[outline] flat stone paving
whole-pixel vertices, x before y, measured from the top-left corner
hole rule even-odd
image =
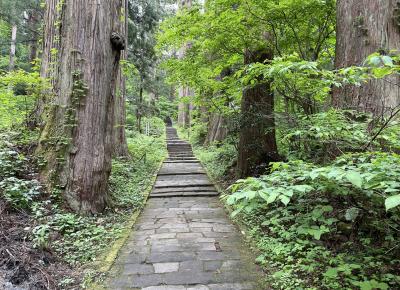
[[[201,196],[202,194],[217,195],[216,191],[205,175],[199,179],[205,182],[196,182],[198,170],[203,172],[199,163],[194,166],[185,164],[177,167],[175,175],[173,164],[165,164],[161,171],[168,175],[160,175],[157,182],[166,183],[165,176],[169,176],[167,187],[154,185],[153,198],[150,198],[143,212],[139,218],[126,244],[120,252],[118,259],[110,273],[106,289],[181,290],[227,290],[264,289],[260,285],[260,273],[254,262],[254,258],[249,252],[249,248],[245,245],[237,228],[232,224],[216,196]],[[174,142],[178,142],[175,132],[170,128],[167,136],[174,138]],[[187,180],[194,180],[191,187]],[[187,171],[182,169],[187,165]],[[174,187],[168,187],[172,182]],[[178,196],[169,196],[176,193]],[[191,196],[185,196],[189,192]]]

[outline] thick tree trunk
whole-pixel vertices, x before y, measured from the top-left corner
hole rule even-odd
[[[17,29],[18,29],[16,24],[14,24],[12,25],[11,38],[11,42],[9,60],[9,71],[13,71],[15,67],[16,46],[17,33]]]
[[[130,156],[127,143],[125,128],[126,122],[126,79],[122,72],[122,69],[120,68],[118,73],[118,77],[117,84],[120,86],[117,88],[117,92],[115,100],[115,105],[113,143],[113,157],[128,157]],[[121,24],[121,33],[125,38],[126,45],[128,42],[127,38],[128,36],[128,0],[122,0],[122,10],[124,13],[124,20]],[[127,58],[127,54],[128,50],[125,50],[120,57],[124,60],[128,59]]]
[[[74,211],[85,214],[97,213],[103,211],[107,203],[108,178],[111,170],[111,161],[113,142],[113,128],[116,84],[118,76],[120,55],[123,48],[123,38],[116,36],[115,32],[121,31],[121,14],[122,0],[64,0],[58,21],[60,24],[59,49],[57,61],[57,67],[53,72],[55,97],[51,104],[49,114],[39,142],[38,155],[45,159],[45,165],[41,172],[41,177],[52,189],[57,188],[61,190],[67,203]],[[52,44],[54,35],[45,33],[45,47]],[[55,25],[53,21],[45,25]]]
[[[341,68],[356,65],[362,65],[367,56],[375,52],[387,53],[391,50],[400,48],[400,28],[396,20],[395,14],[398,3],[398,0],[338,0],[337,5],[337,36],[336,59],[336,67]],[[379,115],[392,108],[400,104],[400,76],[391,76],[382,80],[372,80],[360,87],[350,85],[335,89],[333,95],[333,106],[340,108],[347,108],[354,109]]]
[[[237,167],[237,176],[240,178],[247,177],[256,171],[256,167],[262,164],[268,166],[270,162],[277,161],[278,157],[277,147],[275,133],[274,104],[274,97],[269,84],[260,84],[253,87],[246,88],[243,92],[241,107],[242,121],[240,133],[238,162]],[[259,62],[263,62],[273,57],[272,51],[267,50],[257,51],[246,50],[244,57],[245,64]]]
[[[44,37],[42,49],[41,62],[40,75],[41,77],[49,80],[53,90],[45,90],[37,100],[34,114],[32,127],[42,127],[43,119],[44,119],[45,105],[53,98],[56,93],[55,89],[56,79],[55,79],[57,64],[57,58],[59,47],[59,41],[61,25],[55,25],[61,16],[61,10],[57,8],[61,0],[46,0],[46,8],[44,16],[44,22],[43,33]]]
[[[208,130],[205,142],[205,145],[209,145],[215,142],[220,142],[224,140],[226,138],[227,134],[227,130],[225,122],[225,118],[220,114],[214,113],[212,113],[208,124]]]

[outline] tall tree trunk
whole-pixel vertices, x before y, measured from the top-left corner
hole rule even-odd
[[[181,101],[181,99],[192,96],[192,94],[190,88],[186,87],[182,87],[180,88],[179,89],[179,94],[178,117],[178,125],[182,127],[186,127],[186,128],[190,127],[190,117],[191,107],[190,103],[187,102],[187,100],[183,101]],[[189,8],[192,6],[192,0],[179,0],[178,5],[180,9]],[[189,45],[190,44],[186,44],[185,46],[181,48],[178,54],[178,58],[183,58]]]
[[[144,93],[143,84],[143,80],[142,78],[141,85],[139,92],[139,98],[137,106],[137,111],[136,115],[137,119],[137,131],[140,133],[142,133],[142,116],[143,98],[143,91]]]
[[[337,37],[336,58],[335,62],[337,68],[341,68],[356,65],[362,65],[367,56],[375,52],[388,53],[390,49],[400,49],[400,30],[395,13],[398,4],[398,0],[338,0],[337,5]],[[393,108],[400,104],[400,76],[390,76],[382,80],[372,80],[360,87],[350,85],[335,89],[333,93],[333,105],[339,108],[349,108],[372,113],[379,115],[383,113],[388,109]]]
[[[41,175],[42,180],[52,189],[56,188],[62,191],[67,203],[74,211],[85,214],[97,213],[103,211],[107,203],[108,180],[111,169],[111,161],[113,142],[113,128],[116,84],[118,76],[120,55],[124,45],[124,38],[117,34],[121,28],[121,14],[122,0],[64,0],[58,21],[60,25],[59,48],[57,63],[57,68],[51,73],[55,81],[54,90],[56,94],[52,102],[46,124],[42,132],[37,152],[44,160],[46,165],[42,168]],[[44,38],[45,46],[51,44],[53,36],[46,33]],[[46,23],[47,26],[55,23]]]
[[[11,39],[10,53],[9,60],[9,71],[13,71],[15,67],[16,46],[17,34],[17,29],[18,29],[16,24],[12,24]]]
[[[216,113],[212,113],[208,124],[208,130],[205,142],[205,145],[209,145],[213,143],[214,142],[220,142],[224,140],[226,138],[227,134],[227,130],[225,122],[225,118],[220,114]]]
[[[122,72],[122,69],[120,68],[118,73],[118,77],[117,84],[119,85],[115,99],[115,112],[113,142],[113,157],[129,157],[129,153],[126,136],[125,128],[126,122],[126,79]],[[126,45],[128,42],[127,38],[128,36],[128,0],[122,0],[122,10],[124,13],[124,20],[121,26],[121,33],[125,38]],[[128,56],[127,57],[128,50],[124,50],[121,56],[122,60],[126,60]]]
[[[243,92],[241,107],[242,122],[240,132],[238,164],[237,165],[237,176],[240,178],[246,177],[255,172],[257,166],[264,164],[268,166],[270,162],[277,161],[278,154],[275,133],[274,104],[274,97],[269,84],[260,84],[253,87],[246,88]],[[263,50],[255,51],[245,50],[244,59],[245,64],[249,64],[273,59],[273,53],[269,50]]]
[[[60,36],[61,25],[55,25],[61,17],[61,10],[57,8],[60,4],[60,0],[46,0],[46,8],[44,16],[44,24],[43,33],[44,37],[42,49],[40,75],[41,77],[49,80],[51,85],[52,89],[44,91],[37,100],[34,114],[32,127],[42,126],[45,110],[45,106],[55,94],[56,81],[55,76],[56,76],[57,60],[58,51],[60,46],[59,40]]]
[[[178,125],[186,128],[190,127],[190,122],[191,104],[186,101],[180,101],[178,106]],[[180,100],[183,98],[190,97],[192,94],[191,90],[187,87],[182,87],[180,88],[179,89],[179,98]]]
[[[36,10],[32,10],[28,12],[28,18],[27,23],[28,21],[29,28],[31,31],[31,37],[29,41],[29,51],[30,49],[29,56],[29,60],[32,64],[37,58],[38,46],[38,30],[37,32],[39,20],[38,12]]]

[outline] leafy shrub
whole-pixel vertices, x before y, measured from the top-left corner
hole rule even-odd
[[[0,149],[0,181],[5,178],[13,176],[19,173],[23,170],[24,164],[26,162],[26,158],[17,152],[13,150],[7,148],[5,149]]]
[[[3,196],[14,208],[29,209],[36,197],[40,196],[40,191],[41,187],[38,181],[34,180],[23,180],[13,177],[8,177],[0,182],[0,192]]]
[[[0,74],[0,128],[9,128],[29,119],[29,115],[33,108],[37,97],[47,86],[47,82],[40,77],[38,72],[27,73],[27,72],[20,70],[3,74]],[[11,86],[15,90],[10,90]]]
[[[236,159],[237,151],[234,145],[226,142],[226,141],[220,144],[215,144],[210,146],[206,148],[200,147],[196,147],[194,148],[196,156],[200,159],[201,162],[206,165],[206,167],[211,178],[218,181],[222,181],[227,175],[231,175],[228,171],[234,164]]]
[[[307,287],[311,289],[397,289],[400,285],[400,273],[396,265],[400,262],[399,236],[400,174],[400,156],[395,154],[377,153],[344,155],[328,166],[319,166],[301,161],[273,164],[273,172],[269,175],[239,181],[231,187],[233,194],[226,197],[226,202],[234,207],[233,215],[240,219],[251,229],[250,234],[261,251],[258,262],[273,270],[267,279],[274,289],[297,289]]]
[[[228,198],[228,203],[233,204],[240,204],[240,208],[253,207],[255,203],[259,202],[269,204],[279,201],[286,205],[294,198],[298,199],[312,192],[317,192],[333,194],[339,196],[357,195],[366,199],[371,199],[378,206],[383,206],[385,201],[387,210],[400,205],[400,196],[392,194],[400,191],[400,156],[396,154],[375,153],[375,154],[346,155],[338,159],[330,166],[320,167],[300,161],[295,161],[288,163],[277,163],[273,164],[273,170],[272,174],[258,178],[249,178],[245,180],[239,180],[231,189],[235,192]]]
[[[348,112],[342,111],[332,110],[307,116],[298,116],[295,127],[288,129],[281,128],[282,138],[279,138],[280,142],[286,150],[286,154],[289,158],[294,159],[312,160],[320,162],[326,162],[331,160],[345,152],[357,152],[363,147],[370,138],[367,130],[369,118],[361,115],[357,117],[357,113],[349,111]]]
[[[54,209],[56,212],[49,216],[41,218],[48,220],[40,224],[33,229],[33,240],[37,247],[54,249],[60,255],[70,264],[81,264],[95,260],[99,252],[108,246],[110,241],[117,238],[121,230],[122,225],[115,222],[110,216],[96,217],[82,217],[76,214],[68,213]]]

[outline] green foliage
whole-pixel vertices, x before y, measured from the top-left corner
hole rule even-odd
[[[3,196],[14,208],[23,209],[28,209],[32,206],[32,202],[41,194],[41,187],[38,181],[34,180],[27,180],[19,179],[14,177],[10,177],[0,181],[0,192]]]
[[[299,115],[295,125],[289,128],[280,127],[280,133],[282,136],[279,140],[280,146],[285,155],[291,158],[296,159],[311,160],[319,162],[325,162],[331,160],[345,152],[356,152],[363,148],[372,137],[368,131],[368,124],[371,120],[370,116],[350,111],[338,111],[333,109],[328,111],[315,114],[309,116],[303,115]]]
[[[28,73],[20,70],[5,74],[0,74],[0,129],[18,125],[25,121],[25,122],[29,122],[30,115],[34,107],[36,99],[40,94],[48,85],[46,81],[40,78],[37,72]]]
[[[164,140],[164,135],[157,137],[146,136],[138,133],[134,138],[129,138],[128,141],[129,150],[132,155],[133,160],[113,160],[113,166],[112,173],[110,177],[110,189],[112,202],[116,208],[134,210],[142,207],[145,200],[143,193],[145,189],[149,187],[152,180],[149,177],[157,168],[159,164],[166,154],[166,149],[163,144]]]
[[[249,178],[245,180],[240,180],[230,188],[234,193],[228,197],[228,204],[234,204],[239,205],[240,210],[244,209],[251,210],[259,203],[270,204],[279,201],[288,206],[291,199],[299,199],[313,192],[327,193],[339,196],[346,196],[350,195],[357,196],[364,199],[370,199],[377,206],[383,207],[385,199],[390,198],[388,202],[392,208],[397,199],[393,194],[400,190],[400,171],[398,166],[400,158],[397,154],[371,153],[366,154],[352,155],[342,156],[329,166],[320,167],[300,161],[295,161],[287,163],[275,163],[272,167],[273,172],[269,175],[264,176],[260,178]]]
[[[157,100],[156,104],[156,108],[158,112],[159,112],[158,117],[164,120],[169,116],[172,120],[176,120],[178,111],[178,109],[177,111],[178,105],[176,100],[172,101],[166,97],[162,96]]]
[[[214,180],[222,182],[226,177],[230,175],[229,170],[234,164],[236,157],[237,151],[234,145],[225,142],[221,144],[215,144],[210,146],[206,148],[200,147],[195,147],[194,150],[196,155],[202,163],[206,165],[207,170],[210,176]]]
[[[33,206],[33,202],[41,195],[41,186],[37,180],[31,179],[27,179],[26,172],[28,171],[29,161],[26,157],[16,151],[7,147],[3,147],[0,143],[0,198],[4,198],[13,208],[29,210]],[[4,133],[3,137],[5,138],[10,137]]]
[[[330,165],[320,166],[300,161],[273,164],[273,172],[269,175],[239,181],[231,187],[233,194],[227,197],[226,202],[235,208],[233,214],[253,230],[250,232],[262,254],[257,260],[266,267],[275,269],[267,279],[274,289],[297,289],[306,287],[310,289],[387,289],[396,289],[400,284],[400,277],[395,266],[399,261],[398,227],[400,219],[399,210],[400,172],[398,166],[400,158],[397,154],[371,153],[343,155]]]

